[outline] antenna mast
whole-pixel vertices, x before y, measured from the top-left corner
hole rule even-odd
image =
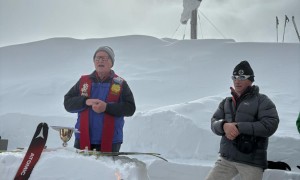
[[[191,28],[191,39],[197,39],[197,11],[199,10],[195,9],[194,9],[191,14],[191,22],[190,20]]]

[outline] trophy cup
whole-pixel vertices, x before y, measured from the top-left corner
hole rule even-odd
[[[73,132],[78,133],[80,132],[77,129],[69,127],[53,126],[51,126],[53,129],[59,131],[60,138],[63,142],[63,147],[67,147],[68,144],[66,143],[71,139]]]

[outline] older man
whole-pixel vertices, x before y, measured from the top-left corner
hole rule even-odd
[[[254,73],[250,65],[247,61],[242,61],[234,68],[232,78],[234,86],[231,90],[232,97],[225,98],[219,105],[211,120],[211,130],[217,135],[222,136],[220,144],[220,148],[219,152],[220,156],[215,165],[206,178],[208,180],[229,180],[239,174],[243,180],[257,180],[262,179],[264,169],[267,168],[267,155],[268,139],[277,129],[279,122],[278,114],[274,104],[265,94],[260,94],[258,86],[253,85],[254,79]]]
[[[115,74],[115,72],[111,69],[114,65],[115,59],[114,51],[108,46],[102,46],[96,50],[93,57],[93,61],[95,69],[91,74],[82,76],[79,80],[67,93],[64,98],[64,106],[67,111],[73,113],[78,113],[78,118],[75,127],[80,130],[80,133],[76,134],[74,147],[80,149],[84,149],[86,148],[99,150],[103,152],[118,152],[123,141],[123,136],[124,116],[132,116],[136,109],[133,95],[126,81],[122,78]]]

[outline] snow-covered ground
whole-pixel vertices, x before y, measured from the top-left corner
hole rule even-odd
[[[166,180],[204,179],[216,160],[220,138],[210,131],[210,118],[221,100],[226,96],[230,96],[231,76],[233,69],[241,60],[249,60],[255,74],[255,84],[259,86],[262,93],[267,94],[277,106],[280,118],[280,123],[277,131],[270,139],[268,154],[268,160],[287,162],[292,168],[291,172],[279,170],[266,170],[264,174],[264,180],[300,179],[300,170],[295,167],[300,164],[300,136],[296,129],[295,122],[300,109],[300,43],[252,43],[213,39],[201,40],[187,40],[159,39],[147,36],[124,36],[100,39],[79,40],[68,38],[57,38],[0,48],[0,135],[4,139],[9,139],[9,151],[19,147],[28,147],[38,122],[47,122],[49,126],[67,126],[74,127],[77,115],[68,113],[63,108],[63,96],[79,78],[83,74],[90,74],[93,70],[92,54],[100,45],[109,45],[115,50],[116,58],[114,69],[116,73],[127,80],[135,96],[137,111],[133,117],[126,118],[124,130],[124,142],[120,151],[158,152],[170,162],[165,162],[157,158],[146,156],[119,157],[114,159],[103,157],[96,159],[92,157],[87,157],[62,149],[51,152],[44,152],[32,173],[30,179],[116,179],[120,177],[125,180],[145,179]],[[1,180],[12,180],[25,153],[0,153],[0,168]],[[49,148],[61,147],[62,142],[59,138],[58,132],[50,128],[47,144]],[[73,137],[69,142],[69,150],[73,146]]]

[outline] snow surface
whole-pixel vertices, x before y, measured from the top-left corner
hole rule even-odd
[[[0,135],[4,139],[9,139],[9,151],[19,147],[28,147],[34,131],[39,122],[47,122],[49,126],[65,126],[74,127],[76,119],[76,114],[67,113],[63,106],[63,96],[77,81],[82,74],[90,74],[93,70],[92,55],[97,48],[102,45],[109,45],[115,50],[116,58],[114,69],[116,73],[127,80],[134,94],[137,107],[137,111],[133,117],[126,118],[124,130],[124,142],[120,151],[158,152],[170,162],[166,162],[151,156],[136,156],[111,158],[107,157],[96,158],[83,156],[75,153],[72,148],[74,137],[70,140],[68,149],[59,149],[55,151],[44,152],[31,175],[30,180],[45,179],[115,179],[119,177],[125,180],[145,179],[166,180],[204,179],[216,160],[219,146],[219,137],[212,133],[210,129],[210,119],[222,99],[231,94],[229,88],[232,84],[230,78],[234,66],[242,60],[248,60],[254,70],[255,76],[255,84],[259,86],[262,93],[267,94],[277,106],[280,118],[280,123],[277,131],[270,139],[268,151],[268,159],[274,161],[285,161],[293,168],[291,172],[279,170],[266,170],[264,174],[264,180],[300,179],[300,170],[295,166],[300,164],[300,137],[295,126],[295,122],[300,109],[300,43],[238,43],[233,40],[219,40],[215,39],[197,40],[187,40],[159,39],[147,36],[123,36],[100,39],[79,40],[68,38],[55,38],[47,40],[0,48]],[[9,180],[13,178],[24,156],[24,152],[18,153],[7,152],[0,154],[0,179]],[[50,128],[47,144],[48,148],[59,148],[62,144],[57,131]]]

